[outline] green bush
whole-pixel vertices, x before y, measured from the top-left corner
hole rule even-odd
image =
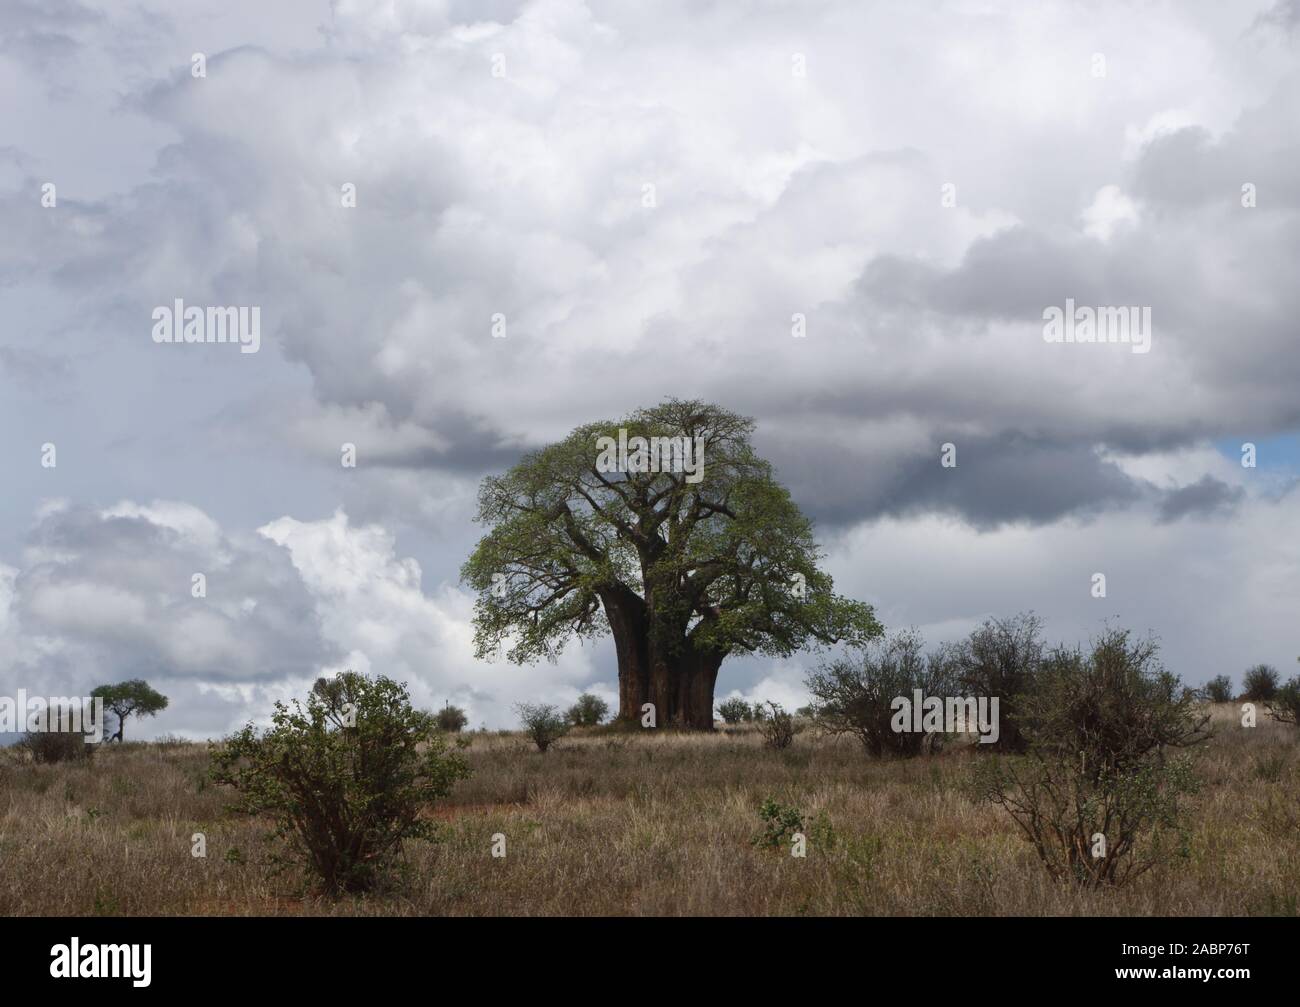
[[[1155,643],[1130,640],[1127,630],[1107,630],[1088,652],[1058,650],[1043,662],[1035,691],[1024,701],[1022,725],[1030,748],[1025,756],[993,758],[976,764],[973,780],[978,796],[1009,811],[1053,877],[1084,887],[1122,884],[1156,866],[1186,841],[1181,821],[1184,799],[1198,789],[1189,759],[1172,753],[1205,740],[1208,715],[1197,713],[1195,697],[1158,663]]]
[[[752,719],[752,711],[749,704],[740,698],[731,698],[718,705],[717,712],[726,724],[733,725]]]
[[[1266,664],[1259,664],[1249,669],[1245,674],[1243,680],[1244,695],[1247,700],[1267,702],[1274,699],[1277,693],[1279,681],[1279,674],[1275,669]]]
[[[583,693],[572,707],[568,710],[566,715],[571,724],[582,727],[591,727],[599,725],[608,715],[609,707],[607,702],[592,694]]]
[[[1273,699],[1267,703],[1266,708],[1271,717],[1277,721],[1300,726],[1300,676],[1295,676],[1278,689]]]
[[[560,715],[554,706],[547,704],[526,704],[522,703],[515,706],[525,732],[537,746],[540,752],[545,753],[553,743],[567,734],[570,728],[570,722]]]
[[[393,860],[406,839],[437,839],[435,824],[422,815],[430,804],[448,795],[456,781],[470,774],[461,756],[446,751],[433,715],[412,708],[406,686],[385,677],[371,678],[349,671],[331,680],[319,680],[304,705],[295,700],[291,708],[277,701],[270,729],[261,734],[251,724],[223,741],[214,752],[211,774],[215,782],[232,787],[238,796],[234,809],[250,815],[267,816],[275,823],[273,835],[286,849],[277,859],[306,866],[326,895],[369,891],[391,880]]]
[[[464,710],[449,703],[436,714],[436,722],[439,729],[448,733],[458,733],[466,726],[468,719]]]
[[[753,845],[766,848],[776,849],[790,845],[795,833],[803,833],[805,829],[803,815],[798,809],[782,805],[773,798],[766,798],[759,809],[759,816],[763,824],[762,832],[755,836],[752,841]]]
[[[1225,675],[1219,675],[1209,681],[1204,688],[1204,693],[1207,700],[1213,703],[1226,703],[1232,701],[1232,688],[1230,676]]]

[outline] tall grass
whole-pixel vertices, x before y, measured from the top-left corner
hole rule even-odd
[[[767,748],[752,725],[706,735],[577,731],[542,755],[520,735],[476,735],[465,753],[474,771],[434,813],[443,822],[443,843],[407,845],[410,882],[402,893],[329,902],[295,897],[295,878],[269,876],[265,823],[233,817],[225,809],[230,796],[206,782],[206,745],[107,745],[92,764],[36,765],[16,751],[0,751],[0,914],[232,914],[599,914],[1296,915],[1300,882],[1300,731],[1271,721],[1243,730],[1230,704],[1214,710],[1216,734],[1196,755],[1205,785],[1194,806],[1188,855],[1122,889],[1082,893],[1051,882],[1005,812],[972,802],[965,787],[972,753],[966,746],[937,756],[898,761],[868,760],[856,743],[803,731],[785,751]],[[806,859],[754,846],[760,804],[768,797],[802,812],[809,834]],[[205,834],[207,857],[191,856],[194,833]],[[495,833],[506,835],[506,857],[490,856]]]

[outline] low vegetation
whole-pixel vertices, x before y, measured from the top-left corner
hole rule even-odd
[[[443,826],[441,843],[405,843],[406,884],[334,899],[316,894],[309,869],[299,863],[273,873],[283,845],[269,836],[269,818],[230,811],[232,792],[207,775],[214,748],[204,743],[104,745],[92,763],[36,764],[27,753],[0,749],[0,913],[72,915],[214,914],[519,915],[681,914],[826,915],[1300,915],[1300,731],[1269,718],[1244,728],[1237,705],[1211,707],[1213,736],[1184,752],[1202,785],[1185,809],[1185,829],[1170,857],[1122,886],[1081,887],[1052,880],[1010,814],[970,792],[972,769],[990,760],[955,742],[938,755],[886,760],[866,759],[857,740],[807,729],[786,750],[767,749],[755,724],[709,734],[666,731],[574,734],[543,757],[522,733],[476,733],[462,756],[472,771],[423,814]],[[798,811],[808,837],[807,857],[791,857],[789,840],[778,850],[753,846],[767,799]],[[507,857],[491,857],[492,836],[508,836]],[[194,834],[206,837],[206,857],[193,856]]]
[[[320,680],[304,705],[276,703],[271,729],[261,733],[250,724],[214,750],[211,779],[236,791],[234,811],[274,822],[273,839],[282,843],[285,851],[274,858],[280,865],[303,868],[310,882],[326,895],[372,891],[389,881],[394,860],[407,840],[437,838],[436,823],[423,816],[426,809],[449,794],[454,783],[469,773],[461,757],[445,752],[434,716],[411,707],[405,686],[383,677],[372,679],[351,671],[331,680]]]

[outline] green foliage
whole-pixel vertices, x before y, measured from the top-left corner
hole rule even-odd
[[[319,680],[304,706],[295,700],[291,708],[277,701],[270,729],[261,734],[250,724],[224,741],[213,754],[212,779],[237,791],[236,811],[271,818],[275,825],[273,836],[284,843],[282,862],[304,864],[327,895],[368,891],[390,880],[393,859],[407,839],[435,840],[437,828],[424,814],[430,804],[448,795],[456,781],[470,774],[460,755],[447,752],[432,714],[412,708],[406,686],[385,677],[371,678],[349,671],[331,680]]]
[[[485,479],[480,488],[477,520],[490,528],[462,568],[462,579],[481,594],[475,608],[476,652],[484,658],[510,640],[509,660],[522,662],[555,657],[569,639],[597,636],[609,630],[608,609],[613,604],[640,617],[654,613],[649,632],[663,648],[687,645],[709,654],[750,653],[785,657],[813,642],[865,641],[881,631],[870,606],[834,595],[832,578],[818,567],[821,558],[810,523],[749,444],[754,421],[703,402],[671,400],[623,418],[581,425],[562,441],[527,455],[505,475]],[[699,437],[703,443],[704,479],[692,483],[685,472],[600,472],[597,465],[599,436],[618,437],[621,428],[631,437]]]
[[[1229,676],[1221,674],[1207,682],[1204,688],[1204,693],[1207,700],[1213,703],[1226,703],[1232,701],[1232,684]]]
[[[545,753],[553,743],[567,734],[570,728],[570,722],[557,711],[556,707],[548,704],[533,704],[519,703],[515,708],[525,732],[537,746],[540,752]]]
[[[1260,664],[1248,669],[1243,678],[1244,695],[1247,700],[1268,702],[1276,698],[1279,682],[1279,674],[1275,669],[1266,664]]]
[[[119,742],[123,740],[124,724],[129,716],[153,716],[168,706],[168,699],[141,679],[134,679],[111,685],[101,685],[91,691],[91,697],[102,698],[106,709],[114,713],[118,720],[118,729],[113,737]]]
[[[753,714],[750,705],[742,699],[736,697],[727,700],[718,705],[717,711],[725,723],[730,725],[752,720]]]
[[[789,846],[795,833],[803,833],[805,829],[804,818],[799,810],[791,806],[784,806],[772,798],[767,798],[763,802],[758,811],[762,824],[762,831],[751,840],[755,846],[772,849],[777,849]]]
[[[582,727],[590,727],[599,725],[608,715],[609,707],[607,702],[593,694],[583,693],[572,707],[568,710],[566,715],[571,724]]]
[[[1271,717],[1278,721],[1300,726],[1300,676],[1295,676],[1277,690],[1272,700],[1268,701],[1266,708]]]
[[[814,698],[814,707],[819,724],[832,733],[856,737],[869,755],[915,756],[943,740],[921,732],[900,732],[893,729],[894,710],[891,705],[896,696],[910,699],[917,688],[927,695],[946,695],[952,683],[952,670],[948,652],[942,649],[925,656],[921,637],[915,631],[902,631],[858,650],[857,654],[840,657],[811,672],[804,682]]]
[[[436,713],[436,722],[439,729],[449,733],[458,733],[466,726],[468,719],[464,710],[449,703]]]
[[[1194,695],[1184,690],[1178,677],[1159,665],[1157,644],[1150,640],[1133,640],[1127,630],[1108,629],[1093,644],[1090,653],[1059,648],[1044,663],[1038,688],[1025,702],[1026,732],[1033,747],[1040,751],[1082,761],[1085,772],[1095,775],[1111,770],[1121,772],[1144,763],[1154,752],[1193,745],[1207,737],[1208,714],[1199,713]]]
[[[1158,663],[1155,643],[1131,640],[1128,631],[1107,630],[1086,654],[1060,649],[1044,660],[1034,692],[1024,700],[1022,726],[1029,744],[1028,755],[996,758],[977,762],[972,779],[978,797],[1007,809],[1054,878],[1084,887],[1119,885],[1146,872],[1186,846],[1181,817],[1186,797],[1196,792],[1198,784],[1189,759],[1170,752],[1197,744],[1207,738],[1208,715],[1197,714],[1195,696]]]

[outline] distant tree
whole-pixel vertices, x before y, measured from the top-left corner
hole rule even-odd
[[[577,701],[567,712],[568,719],[575,726],[589,727],[599,725],[609,713],[609,707],[606,701],[590,693],[581,694]]]
[[[718,707],[717,712],[726,724],[735,724],[752,719],[753,714],[749,704],[737,697],[723,701]]]
[[[464,710],[448,703],[436,715],[436,722],[439,729],[449,733],[458,733],[466,726],[468,719]]]
[[[103,685],[91,690],[91,698],[103,698],[104,707],[117,717],[117,730],[109,740],[122,741],[125,721],[130,716],[153,716],[168,706],[168,698],[156,691],[143,680],[135,679],[112,685]]]
[[[1232,687],[1231,678],[1227,675],[1219,675],[1209,681],[1206,685],[1204,690],[1206,698],[1212,703],[1226,703],[1232,701]]]
[[[515,706],[525,733],[534,741],[540,752],[545,753],[553,743],[569,732],[570,722],[558,713],[554,706],[547,704],[534,704],[520,703]]]
[[[1259,664],[1247,670],[1243,679],[1244,697],[1249,700],[1266,702],[1273,699],[1276,695],[1279,682],[1279,674],[1274,668],[1266,664]]]

